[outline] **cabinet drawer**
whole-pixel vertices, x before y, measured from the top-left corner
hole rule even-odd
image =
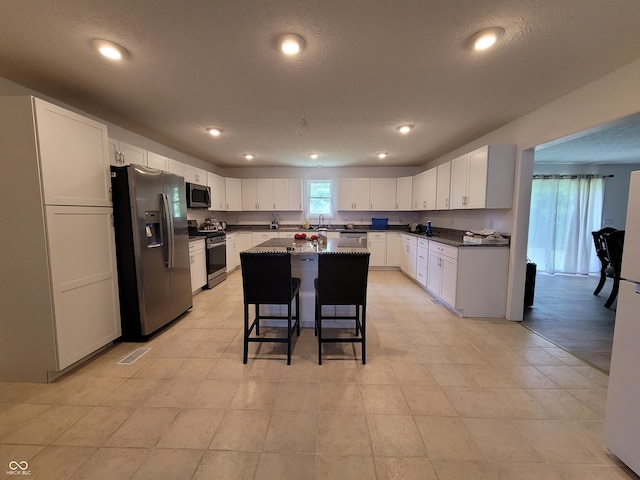
[[[427,248],[424,248],[418,247],[417,254],[417,264],[418,266],[427,267],[428,263],[428,259],[429,251]]]
[[[422,248],[427,249],[429,248],[429,240],[420,238],[417,242],[418,248]]]
[[[203,238],[202,240],[198,240],[192,241],[189,242],[189,253],[193,253],[200,250],[204,250],[205,248],[205,241]]]
[[[369,232],[368,235],[369,239],[382,240],[384,240],[386,237],[386,233],[380,232]]]
[[[402,237],[402,241],[404,245],[417,246],[417,238],[413,236],[403,234]]]
[[[449,257],[453,259],[458,259],[458,248],[433,241],[431,241],[429,245],[429,251],[443,255]]]

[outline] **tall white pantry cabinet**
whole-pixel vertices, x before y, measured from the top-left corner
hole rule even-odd
[[[120,336],[120,325],[107,137],[107,129],[105,125],[34,97],[0,97],[0,140],[4,181],[0,190],[2,267],[0,274],[0,381],[51,382],[66,369]]]

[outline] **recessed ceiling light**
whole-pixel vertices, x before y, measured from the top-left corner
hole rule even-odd
[[[283,34],[278,37],[276,41],[278,47],[281,51],[287,55],[294,55],[299,53],[305,48],[306,44],[305,40],[300,36],[296,34]]]
[[[309,154],[310,158],[315,159],[316,159],[320,156],[319,155],[318,153],[313,153]]]
[[[112,60],[120,60],[128,56],[128,51],[123,47],[113,42],[107,40],[101,39],[94,39],[92,42],[94,46],[99,52],[103,56]]]
[[[221,132],[222,132],[220,129],[216,128],[207,128],[207,132],[212,136],[216,137],[220,136]]]
[[[402,125],[397,128],[397,129],[400,133],[405,134],[409,133],[414,127],[415,126],[411,125],[407,124],[408,125]]]
[[[377,155],[379,159],[385,159],[388,155],[387,153],[381,152],[382,153],[378,153]]]
[[[246,160],[252,160],[254,157],[254,155],[252,154],[245,154],[244,157]]]
[[[493,27],[491,28],[485,29],[475,34],[470,38],[468,43],[471,48],[478,51],[487,49],[491,47],[503,36],[505,32],[503,28],[497,27]]]

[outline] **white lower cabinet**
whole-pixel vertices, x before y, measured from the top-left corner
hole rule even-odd
[[[387,240],[385,232],[368,232],[367,239],[370,256],[369,266],[372,267],[386,266],[386,246]]]
[[[417,237],[406,234],[402,234],[402,242],[400,254],[400,269],[412,279],[416,279],[417,255]]]
[[[228,273],[232,271],[239,266],[239,253],[237,249],[237,240],[236,233],[226,233],[226,265]]]
[[[449,305],[454,308],[456,307],[456,298],[458,258],[458,248],[432,241],[429,244],[429,249],[427,287],[432,293],[439,297]]]
[[[206,254],[205,239],[199,239],[197,240],[193,240],[189,242],[190,267],[192,292],[195,292],[201,288],[207,283],[206,260]]]
[[[418,241],[417,250],[416,273],[416,279],[421,285],[426,287],[427,282],[428,270],[427,272],[428,263],[429,249],[428,251],[429,241],[426,239],[419,238]]]
[[[401,233],[397,233],[387,232],[386,259],[386,266],[400,266],[401,237]]]
[[[254,247],[270,239],[275,238],[279,238],[279,234],[277,230],[272,231],[254,232],[251,233],[252,238],[252,242],[251,246]],[[293,232],[291,235],[293,239]]]
[[[240,266],[240,256],[239,258],[240,253],[245,251],[252,247],[252,236],[251,232],[236,232],[234,234],[236,238],[237,266]]]

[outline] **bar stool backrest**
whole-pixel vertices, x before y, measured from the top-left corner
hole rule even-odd
[[[240,252],[244,299],[245,304],[288,304],[292,298],[291,253],[256,253]]]
[[[318,270],[317,293],[320,304],[327,305],[366,305],[367,284],[370,253],[328,253],[320,254],[318,260]]]

